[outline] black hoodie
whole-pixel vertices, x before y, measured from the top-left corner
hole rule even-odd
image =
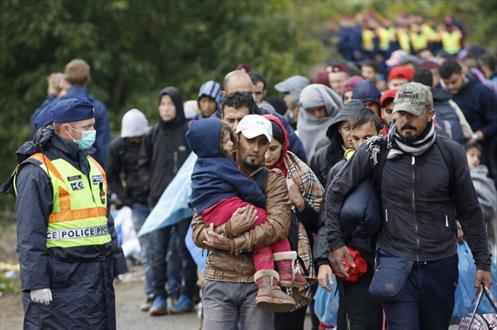
[[[166,122],[160,119],[158,123],[154,125],[150,131],[145,137],[142,144],[139,157],[140,175],[143,184],[149,188],[148,203],[150,207],[154,207],[160,198],[163,192],[176,175],[179,169],[190,153],[190,149],[186,140],[185,135],[187,128],[187,124],[183,109],[183,104],[180,92],[176,87],[166,87],[160,91],[159,101],[165,95],[170,96],[176,108],[176,117],[172,120]]]

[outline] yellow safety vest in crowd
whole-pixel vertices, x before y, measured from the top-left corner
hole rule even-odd
[[[377,33],[379,41],[379,49],[382,51],[388,51],[390,48],[390,43],[394,41],[395,39],[395,29],[391,27],[392,28],[386,28],[382,27],[377,29]]]
[[[450,54],[457,54],[461,49],[461,44],[462,34],[459,29],[454,29],[452,32],[444,31],[441,34],[441,39],[443,47],[444,50]]]
[[[102,245],[111,241],[111,237],[108,231],[107,220],[107,195],[108,191],[105,172],[99,164],[91,157],[87,157],[90,167],[89,177],[62,158],[51,160],[41,153],[36,153],[29,158],[40,161],[40,167],[50,176],[53,193],[53,208],[48,220],[48,227],[46,241],[46,248],[58,247],[62,248],[97,245]]]
[[[410,51],[410,40],[409,35],[406,30],[402,29],[398,29],[397,32],[397,37],[399,42],[400,48],[409,53]]]
[[[368,29],[364,29],[362,32],[362,46],[364,50],[369,51],[373,51],[374,49],[374,40],[375,34],[372,30]]]
[[[426,49],[428,46],[428,41],[426,37],[424,35],[412,32],[411,34],[410,32],[410,38],[412,45],[414,51],[418,51],[424,49]]]
[[[439,36],[438,34],[433,27],[427,24],[423,24],[421,27],[422,32],[428,41],[429,42],[435,42],[439,41]]]

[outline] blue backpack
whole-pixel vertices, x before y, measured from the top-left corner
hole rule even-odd
[[[449,136],[453,140],[461,144],[464,144],[464,139],[463,130],[459,120],[459,118],[454,108],[447,102],[438,102],[434,101],[434,106],[436,113],[436,118],[437,122],[440,126]]]

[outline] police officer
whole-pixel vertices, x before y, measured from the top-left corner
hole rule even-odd
[[[58,102],[49,109],[52,113],[53,129],[43,128],[36,133],[33,141],[25,144],[16,153],[23,158],[10,181],[16,193],[17,245],[20,262],[22,287],[22,300],[25,314],[24,329],[112,329],[116,328],[113,279],[127,270],[122,250],[117,244],[114,228],[107,206],[107,185],[105,172],[98,163],[88,155],[95,140],[94,120],[94,108],[86,99],[68,98]]]

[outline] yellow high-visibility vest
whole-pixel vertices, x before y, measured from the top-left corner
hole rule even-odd
[[[445,31],[441,32],[441,39],[443,48],[447,53],[452,54],[457,54],[461,49],[461,44],[462,34],[459,29],[455,29],[451,32]]]
[[[428,41],[426,37],[422,34],[420,34],[412,32],[411,34],[410,32],[410,38],[413,49],[415,52],[420,50],[425,49],[428,47]]]
[[[36,153],[29,158],[39,160],[39,165],[51,179],[53,194],[53,209],[49,216],[46,243],[47,248],[57,247],[62,248],[97,245],[101,245],[111,242],[107,224],[107,197],[108,189],[105,172],[98,162],[89,156],[87,158],[90,166],[89,177],[62,158],[50,160],[42,153]],[[17,191],[16,184],[13,185]]]
[[[421,30],[424,36],[427,38],[428,42],[436,42],[440,40],[439,35],[435,29],[431,26],[427,24],[423,24],[422,26],[421,24]]]
[[[379,49],[382,51],[388,51],[390,48],[390,43],[394,41],[395,39],[395,30],[393,27],[387,28],[382,27],[377,29],[377,33],[379,41]]]
[[[369,51],[373,51],[374,49],[374,40],[375,34],[372,30],[368,29],[364,29],[363,31],[362,29],[362,46],[364,50]]]
[[[402,29],[398,29],[397,32],[397,38],[399,42],[401,49],[409,53],[410,51],[410,40],[409,35],[406,30]]]

